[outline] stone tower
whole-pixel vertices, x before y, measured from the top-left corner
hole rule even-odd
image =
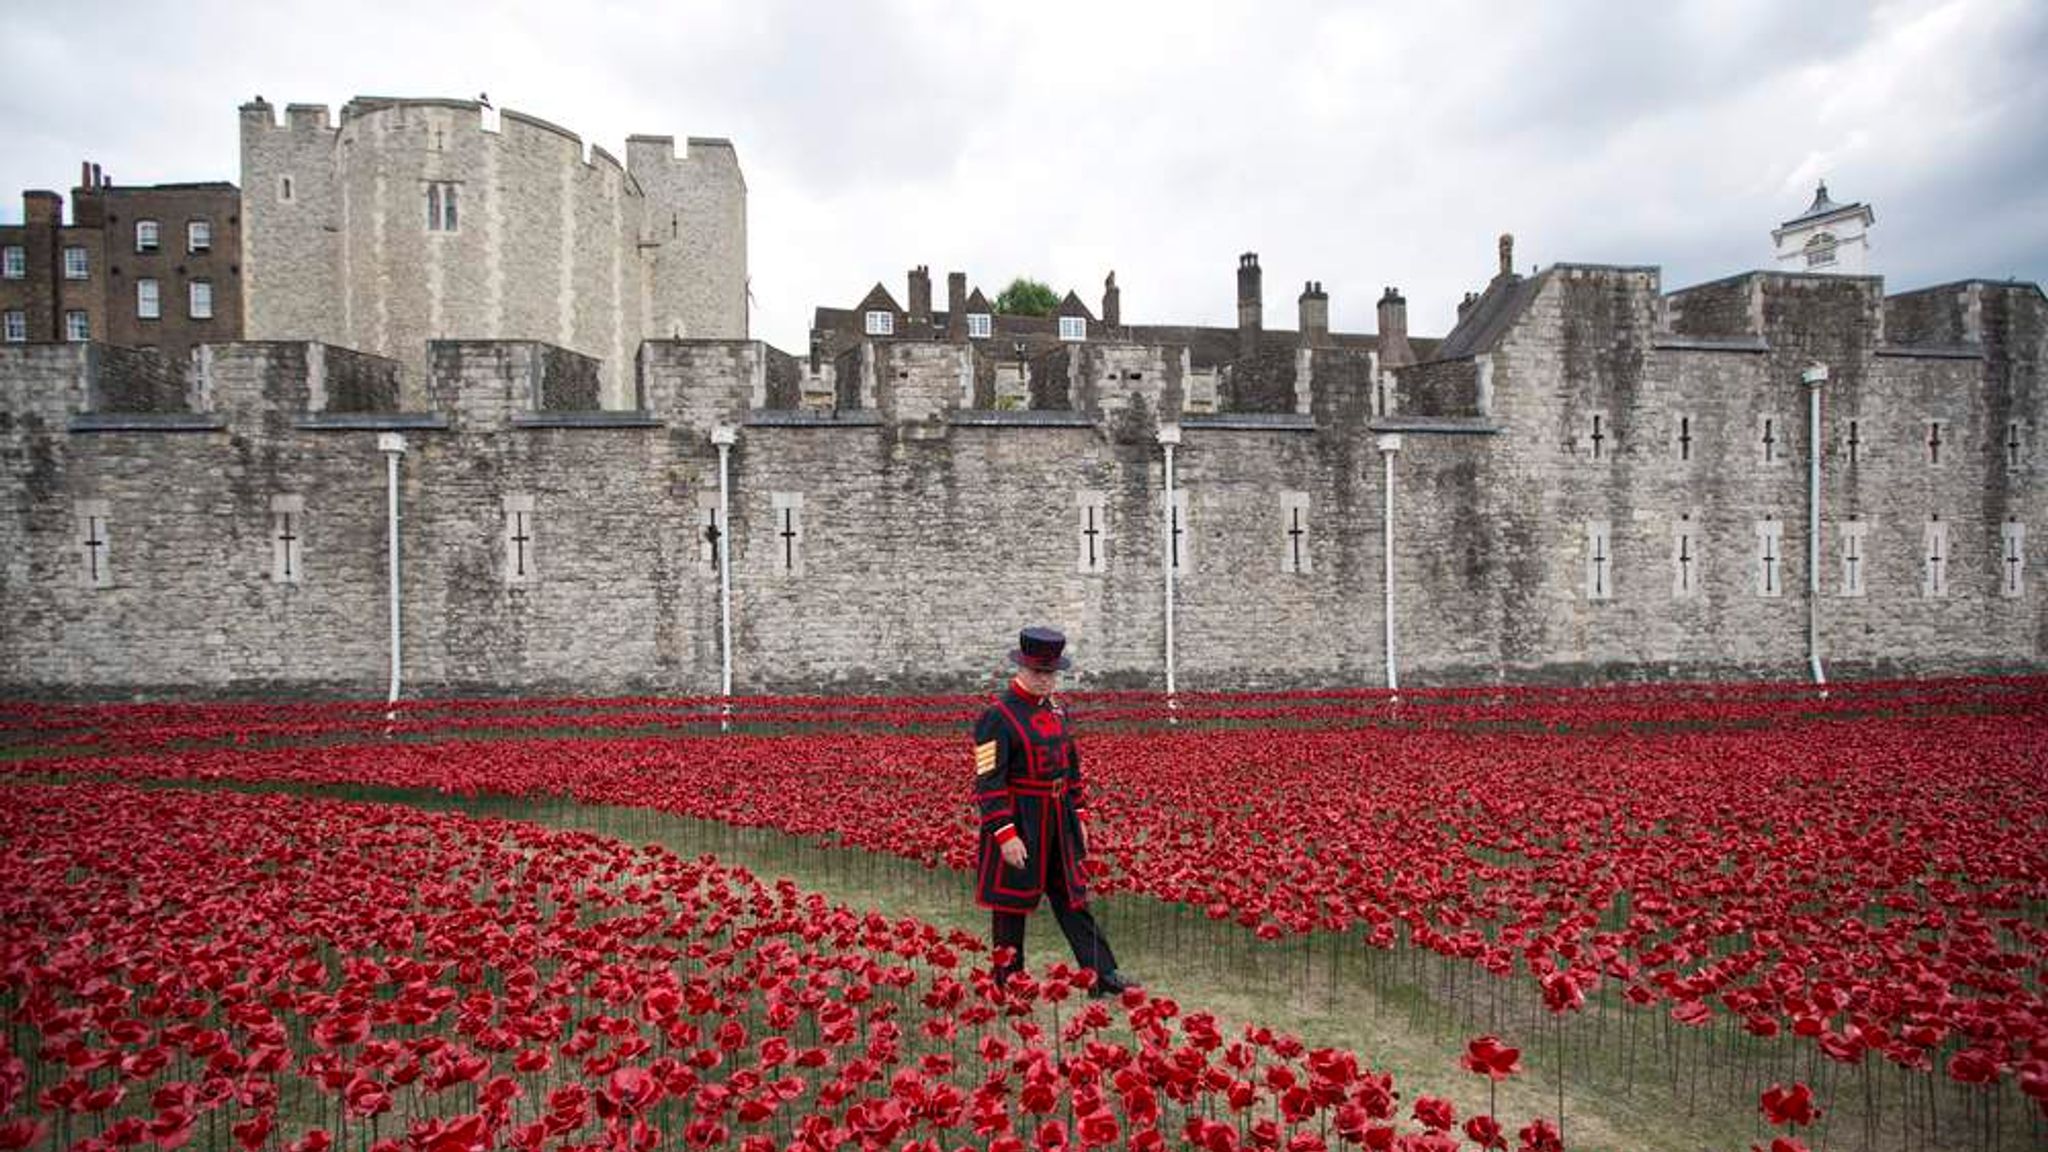
[[[669,137],[632,137],[629,168],[566,130],[532,116],[471,101],[358,97],[332,123],[324,105],[290,105],[282,126],[261,99],[241,107],[242,182],[258,192],[244,198],[245,331],[250,339],[315,340],[396,358],[405,365],[405,391],[417,400],[425,385],[428,341],[440,339],[544,340],[601,360],[605,407],[631,407],[634,358],[648,338],[743,338],[747,336],[745,186],[730,142],[693,139],[679,158]]]

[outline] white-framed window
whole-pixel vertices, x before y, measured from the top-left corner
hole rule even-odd
[[[1926,598],[1941,598],[1947,595],[1948,587],[1949,539],[1948,524],[1940,520],[1938,515],[1930,518],[1924,527],[1924,559],[1922,596]]]
[[[136,281],[136,305],[138,318],[150,320],[159,319],[161,315],[161,307],[158,281],[152,278],[141,278]]]
[[[135,250],[139,253],[154,252],[158,250],[160,245],[160,234],[159,223],[154,220],[138,220],[135,225]]]
[[[503,497],[504,580],[508,586],[520,587],[533,583],[537,578],[537,559],[535,533],[535,498],[530,494],[508,494]]]
[[[27,274],[26,247],[17,245],[9,245],[0,249],[0,278],[15,280],[25,279]]]
[[[1059,318],[1058,332],[1060,341],[1084,341],[1086,337],[1086,321],[1085,317],[1063,316]]]
[[[866,335],[893,335],[893,312],[878,309],[865,312],[864,331]]]
[[[1777,598],[1783,596],[1783,523],[1775,518],[1756,521],[1756,571],[1755,590],[1757,595],[1764,598]]]
[[[1820,232],[1811,237],[1804,247],[1807,266],[1812,267],[1826,266],[1835,263],[1838,244],[1835,236],[1827,232]]]
[[[1613,556],[1610,522],[1602,520],[1587,522],[1585,529],[1586,536],[1585,569],[1585,594],[1589,600],[1606,600],[1612,598],[1613,584]]]
[[[0,337],[7,343],[24,343],[27,339],[26,313],[21,310],[8,310],[0,314]]]
[[[1865,596],[1867,584],[1867,549],[1869,522],[1853,519],[1840,525],[1841,555],[1841,571],[1840,596],[1858,598]]]
[[[1109,540],[1106,498],[1102,491],[1077,491],[1077,574],[1097,575],[1105,573]]]
[[[1763,413],[1757,417],[1757,463],[1772,467],[1785,459],[1786,431],[1783,420],[1775,413]]]
[[[272,495],[270,503],[272,556],[271,577],[274,583],[297,585],[302,582],[304,541],[303,537],[304,497],[297,494]]]
[[[2024,594],[2025,526],[2016,521],[2010,520],[2001,525],[2000,580],[2001,596],[2007,598],[2018,598]]]
[[[993,329],[992,315],[988,313],[968,313],[966,318],[967,324],[967,334],[972,339],[986,339],[991,337]]]
[[[804,499],[801,493],[771,492],[771,529],[773,533],[773,568],[777,575],[786,578],[800,578],[804,572]]]
[[[1673,568],[1672,592],[1675,599],[1689,599],[1697,595],[1700,590],[1702,562],[1700,543],[1700,518],[1689,512],[1681,514],[1674,531],[1672,552]]]
[[[187,226],[187,254],[197,254],[211,252],[211,230],[210,221],[202,220],[191,220]]]
[[[458,230],[458,211],[459,185],[454,182],[428,182],[426,186],[426,229],[433,232],[454,232]]]
[[[81,281],[89,278],[89,263],[88,250],[81,246],[67,246],[63,251],[64,278],[68,280]]]
[[[190,319],[211,319],[213,315],[213,295],[210,280],[193,280],[188,283],[188,308]]]
[[[1298,575],[1309,574],[1312,570],[1309,493],[1300,491],[1283,491],[1280,495],[1279,519],[1280,569],[1283,574]]]
[[[73,342],[83,342],[91,339],[89,316],[87,312],[82,310],[68,310],[65,315],[67,340]]]

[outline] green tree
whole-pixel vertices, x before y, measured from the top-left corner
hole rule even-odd
[[[1005,288],[992,305],[997,313],[1028,316],[1049,316],[1058,308],[1061,299],[1046,283],[1019,276]]]

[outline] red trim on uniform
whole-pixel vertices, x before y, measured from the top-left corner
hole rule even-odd
[[[1019,839],[1019,834],[1013,824],[1006,824],[994,831],[993,836],[998,846],[1006,844],[1011,840]]]
[[[1021,697],[1035,706],[1043,706],[1048,696],[1037,694],[1025,687],[1021,679],[1012,679],[1011,690]]]

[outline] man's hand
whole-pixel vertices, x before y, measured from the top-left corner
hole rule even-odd
[[[1011,838],[1001,845],[1001,855],[1007,866],[1014,868],[1023,868],[1027,863],[1028,855],[1021,838]]]

